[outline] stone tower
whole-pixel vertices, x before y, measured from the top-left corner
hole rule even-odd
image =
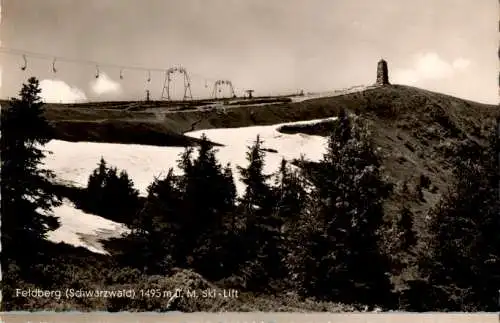
[[[377,74],[376,85],[388,85],[389,83],[388,70],[387,62],[385,60],[381,59],[378,63],[377,68]]]

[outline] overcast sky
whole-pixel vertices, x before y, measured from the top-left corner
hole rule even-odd
[[[3,0],[1,34],[2,46],[51,55],[128,66],[141,66],[149,68],[166,68],[176,65],[183,65],[191,75],[193,96],[209,96],[205,83],[218,79],[231,80],[239,95],[245,89],[255,89],[257,94],[288,93],[303,89],[307,91],[321,91],[373,83],[375,79],[377,61],[382,57],[388,61],[391,82],[416,86],[482,102],[498,103],[498,1],[474,0],[90,0]],[[147,71],[123,71],[123,81],[119,77],[119,69],[100,67],[100,79],[95,79],[96,69],[91,65],[56,62],[57,74],[52,73],[52,60],[28,59],[28,68],[24,72],[19,68],[24,64],[21,56],[0,54],[2,70],[1,97],[16,95],[22,82],[30,75],[37,76],[42,82],[45,98],[53,101],[83,99],[94,100],[123,99],[143,99],[145,90],[149,87],[153,100],[161,95],[164,74],[152,72],[149,85]],[[182,89],[182,78],[176,78],[173,96],[179,97]]]

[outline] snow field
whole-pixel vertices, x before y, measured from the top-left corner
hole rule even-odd
[[[54,171],[58,179],[63,182],[68,182],[80,187],[85,187],[89,176],[97,166],[102,156],[110,166],[116,167],[120,170],[126,170],[141,195],[145,195],[148,185],[153,181],[154,177],[161,177],[166,174],[171,166],[178,173],[177,161],[184,148],[180,147],[164,147],[141,145],[82,142],[75,143],[57,140],[52,140],[44,148],[52,153],[45,158],[45,167]],[[302,134],[283,134],[278,131],[279,127],[286,125],[300,125],[324,121],[328,119],[305,121],[267,126],[260,126],[202,130],[186,133],[187,136],[200,138],[204,133],[211,141],[225,145],[217,148],[216,157],[222,165],[231,164],[238,194],[243,194],[244,189],[237,166],[247,166],[246,153],[259,134],[263,144],[263,148],[276,150],[278,153],[266,152],[265,163],[265,172],[269,174],[277,171],[282,158],[289,160],[305,155],[308,160],[320,160],[326,148],[326,138]]]
[[[84,247],[91,251],[96,253],[107,254],[101,244],[98,240],[114,237],[118,237],[123,233],[128,232],[128,229],[122,224],[114,222],[98,216],[86,213],[74,207],[70,201],[64,200],[62,205],[54,209],[54,215],[58,217],[61,224],[59,228],[48,233],[48,240],[55,242],[63,242],[78,247]]]
[[[163,177],[171,167],[178,173],[177,161],[184,148],[180,147],[164,147],[140,145],[79,142],[75,143],[57,140],[52,140],[43,148],[51,152],[45,159],[45,167],[54,171],[58,181],[69,183],[81,187],[85,187],[89,176],[97,166],[102,156],[108,164],[121,170],[126,170],[141,195],[145,195],[148,186],[155,177]],[[222,165],[231,164],[238,194],[243,195],[245,187],[241,180],[237,166],[247,167],[246,153],[258,134],[263,142],[263,148],[276,150],[278,153],[266,152],[265,163],[265,173],[270,174],[277,171],[283,158],[290,160],[304,156],[310,160],[319,160],[324,154],[326,147],[326,138],[301,134],[283,134],[277,130],[284,125],[301,125],[336,119],[331,118],[265,126],[201,130],[185,134],[199,139],[203,133],[212,141],[225,146],[217,148],[216,157]],[[54,214],[60,219],[61,227],[49,234],[49,240],[56,242],[63,242],[76,246],[82,246],[93,252],[107,254],[98,240],[119,236],[128,231],[124,225],[76,209],[72,203],[66,200],[62,205],[54,209]]]

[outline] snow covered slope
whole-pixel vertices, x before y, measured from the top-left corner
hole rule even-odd
[[[148,186],[155,177],[165,175],[171,166],[178,172],[177,164],[178,156],[185,149],[177,147],[165,147],[138,145],[80,142],[78,143],[52,140],[44,148],[52,153],[45,158],[45,167],[54,171],[59,181],[73,184],[81,187],[86,185],[88,177],[97,166],[101,156],[111,165],[126,170],[137,188],[144,195]],[[236,183],[238,194],[242,194],[245,188],[239,179],[240,175],[236,167],[247,165],[246,157],[247,147],[253,144],[258,134],[263,141],[264,148],[275,150],[276,153],[270,152],[266,153],[265,170],[268,174],[276,172],[283,157],[288,160],[298,158],[303,154],[310,160],[317,160],[321,158],[326,149],[326,139],[322,137],[299,134],[282,134],[278,130],[283,124],[268,126],[261,126],[238,128],[201,130],[185,134],[199,139],[204,132],[210,140],[225,145],[217,148],[217,158],[223,165],[231,163]],[[119,236],[127,230],[124,225],[78,210],[68,201],[64,201],[63,205],[54,209],[55,215],[60,218],[61,227],[49,234],[49,240],[56,242],[63,242],[76,246],[81,246],[97,253],[106,253],[101,244],[98,240]],[[290,123],[286,124],[303,124],[319,122],[325,119]]]
[[[118,237],[123,233],[129,232],[123,224],[117,223],[95,215],[89,214],[75,208],[70,201],[64,200],[61,206],[54,208],[54,215],[59,218],[61,225],[57,230],[49,232],[48,239],[54,242],[64,242],[79,247],[84,247],[91,251],[96,253],[107,254],[99,241],[101,239],[108,239],[114,237]]]
[[[145,194],[147,187],[155,177],[165,175],[171,166],[178,172],[177,161],[184,148],[178,147],[164,147],[140,145],[81,142],[76,143],[57,140],[53,140],[44,147],[53,153],[48,155],[45,161],[45,166],[54,171],[59,180],[79,186],[85,186],[89,176],[96,167],[101,156],[111,165],[126,170],[141,194]],[[276,153],[270,152],[266,154],[265,172],[269,173],[276,172],[283,157],[288,160],[299,157],[303,154],[310,160],[319,160],[326,149],[326,139],[322,137],[299,134],[282,134],[276,129],[286,124],[278,124],[269,126],[258,126],[238,128],[216,129],[203,130],[186,133],[186,135],[199,138],[205,133],[209,140],[225,145],[217,148],[217,158],[223,165],[231,163],[236,181],[237,189],[239,194],[243,193],[244,187],[239,180],[239,174],[236,165],[247,166],[246,156],[247,147],[251,145],[259,134],[263,142],[264,148],[276,150]],[[296,124],[313,123],[325,120],[326,119],[289,123],[285,125]]]

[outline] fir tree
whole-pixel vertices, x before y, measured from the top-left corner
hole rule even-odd
[[[188,148],[179,160],[179,165],[183,172],[182,181],[183,193],[183,216],[184,220],[183,229],[184,245],[186,249],[186,265],[194,268],[207,277],[217,279],[225,274],[225,260],[223,246],[227,235],[225,223],[234,216],[235,199],[236,193],[232,175],[229,166],[224,169],[216,159],[216,151],[204,134],[197,150],[197,157],[192,159],[192,150]]]
[[[313,209],[315,213],[309,222],[316,227],[302,230],[306,235],[303,240],[308,241],[306,246],[311,254],[316,254],[313,258],[307,257],[301,262],[295,263],[296,269],[292,271],[294,275],[303,279],[302,286],[308,293],[321,297],[351,302],[355,301],[384,304],[390,301],[390,285],[386,275],[389,271],[388,262],[380,250],[379,231],[383,222],[382,202],[389,194],[391,187],[383,179],[380,169],[380,161],[373,148],[366,127],[357,119],[352,123],[345,113],[340,113],[338,122],[329,139],[327,151],[322,161],[309,172],[311,180],[316,189],[311,195],[315,198]],[[312,217],[306,213],[306,218]]]
[[[222,191],[226,192],[224,203],[224,205],[230,206],[234,206],[237,196],[236,186],[234,180],[233,172],[232,171],[231,164],[228,163],[224,169],[223,174],[225,181],[222,182],[224,186]]]
[[[225,195],[226,200],[225,200],[224,204],[229,206],[233,206],[230,211],[227,212],[227,217],[229,221],[229,227],[232,232],[237,231],[237,223],[238,219],[235,214],[236,208],[235,204],[237,199],[237,192],[233,174],[230,163],[228,163],[224,169],[224,181],[222,182],[224,186],[222,190],[227,193]]]
[[[1,158],[2,164],[1,170],[2,206],[2,247],[3,259],[14,259],[28,261],[34,261],[33,256],[40,241],[46,238],[46,233],[59,227],[58,219],[51,214],[52,208],[61,204],[51,189],[52,186],[50,182],[54,177],[53,172],[41,168],[46,151],[41,148],[51,139],[52,129],[43,115],[43,104],[39,95],[41,91],[38,80],[32,76],[22,87],[19,99],[13,97],[8,108],[2,107],[2,134],[1,138],[2,150]]]
[[[385,253],[392,259],[393,275],[400,275],[404,267],[409,265],[415,255],[414,248],[417,243],[417,234],[413,227],[414,226],[413,215],[409,206],[407,200],[411,195],[408,185],[408,181],[406,179],[396,193],[401,201],[398,212],[395,217],[388,220],[386,224],[386,228],[384,236],[385,244]]]
[[[295,251],[295,248],[301,248],[303,243],[299,233],[302,225],[298,222],[308,206],[309,202],[309,196],[306,191],[305,184],[305,180],[298,171],[291,169],[285,159],[282,159],[279,170],[275,175],[275,183],[273,189],[276,202],[274,213],[280,227],[281,239],[278,244],[279,259],[281,260],[281,269],[280,276],[289,277],[287,262],[289,261],[288,256],[290,253]],[[295,237],[299,238],[299,241],[293,241]]]
[[[498,134],[492,131],[487,149],[478,155],[457,156],[454,169],[455,181],[449,191],[432,211],[431,231],[433,238],[430,243],[432,253],[428,256],[426,272],[429,276],[429,284],[437,291],[434,306],[442,309],[457,310],[481,310],[490,311],[497,307],[498,295],[498,286],[500,282],[500,239],[498,235],[500,228],[500,212],[499,191]]]
[[[262,148],[262,142],[258,135],[252,147],[248,147],[247,157],[248,165],[246,168],[238,167],[242,177],[242,181],[246,186],[245,193],[241,199],[240,204],[245,215],[245,230],[244,237],[246,248],[246,255],[247,261],[242,268],[249,288],[253,288],[258,289],[264,287],[268,287],[270,279],[277,278],[282,274],[283,267],[280,250],[281,240],[281,222],[274,211],[276,203],[274,197],[273,191],[267,182],[272,176],[264,173],[264,162],[265,154]]]
[[[307,201],[308,196],[304,186],[304,180],[297,171],[291,170],[285,159],[282,159],[279,170],[276,175],[276,179],[274,189],[277,201],[276,210],[278,217],[286,222],[296,219],[302,211]]]
[[[252,146],[247,149],[246,157],[249,165],[245,168],[238,166],[238,169],[242,177],[242,181],[246,186],[244,195],[240,203],[251,213],[256,209],[264,208],[268,205],[271,195],[271,189],[267,183],[267,182],[271,177],[271,175],[264,174],[264,163],[265,153],[262,147],[262,142],[259,135]]]
[[[105,183],[108,171],[108,167],[103,157],[101,157],[98,166],[92,173],[89,177],[87,183],[86,196],[85,200],[81,202],[79,206],[83,209],[91,213],[99,213],[99,205],[101,205],[104,199],[103,195],[104,191]]]
[[[89,177],[86,192],[86,197],[81,206],[86,211],[102,216],[111,220],[127,224],[131,224],[140,206],[139,193],[135,188],[132,181],[124,169],[118,173],[117,167],[108,167],[104,159],[101,157],[100,162],[98,166]]]
[[[407,269],[415,265],[416,256],[415,251],[415,247],[417,243],[417,238],[415,230],[413,228],[413,214],[407,205],[403,204],[395,218],[388,223],[389,227],[384,236],[386,250],[384,250],[391,262],[391,271],[394,276],[399,276]]]
[[[126,261],[126,264],[144,270],[149,273],[156,274],[164,274],[173,267],[179,265],[179,261],[183,259],[185,251],[183,247],[182,229],[182,192],[178,186],[178,178],[173,174],[173,169],[169,169],[167,175],[162,179],[155,178],[153,182],[147,187],[148,194],[143,208],[138,214],[131,226],[132,232],[128,239],[131,245],[130,252],[126,253],[122,256],[122,261]]]
[[[185,213],[185,194],[188,183],[185,176],[176,176],[171,167],[164,178],[156,178],[147,188],[148,193],[143,207],[137,214],[136,218],[129,225],[131,232],[124,240],[126,246],[125,251],[116,255],[118,262],[124,265],[140,269],[150,274],[164,274],[174,267],[186,266],[186,257],[192,253],[191,246],[187,244],[185,235],[191,222],[185,218],[190,215]],[[180,155],[179,167],[191,171],[192,163],[191,157],[193,150],[189,147]]]

